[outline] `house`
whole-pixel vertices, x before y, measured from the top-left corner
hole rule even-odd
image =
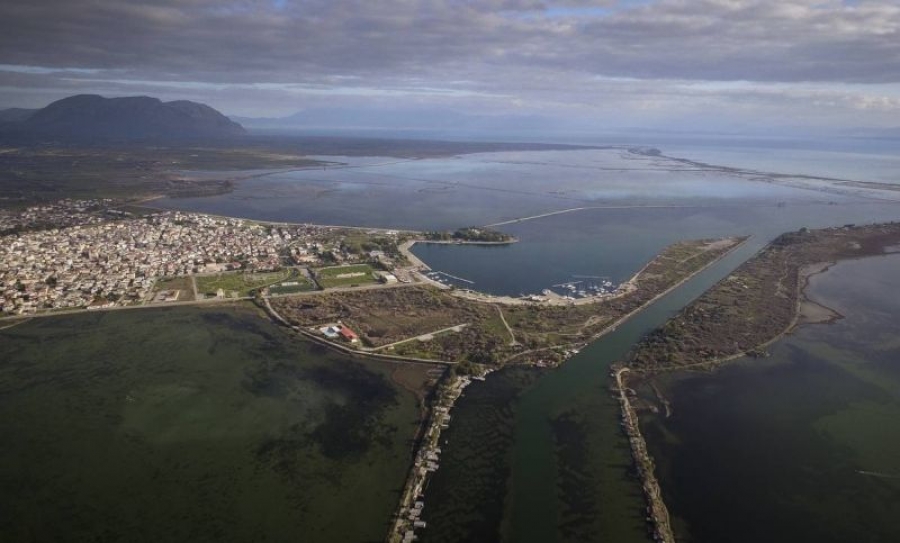
[[[320,329],[320,330],[326,338],[331,339],[337,339],[341,335],[341,331],[342,325],[331,325],[333,326],[328,326]]]
[[[349,342],[354,344],[358,342],[358,337],[356,333],[349,328],[345,326],[341,326],[340,333],[341,337],[345,340]]]

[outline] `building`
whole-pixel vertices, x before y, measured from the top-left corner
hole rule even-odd
[[[340,333],[341,336],[344,340],[354,344],[358,342],[358,336],[354,331],[349,328],[345,326],[341,326]]]

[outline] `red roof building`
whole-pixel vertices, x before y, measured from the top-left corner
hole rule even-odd
[[[358,337],[356,333],[346,326],[342,326],[340,332],[341,336],[347,341],[351,343],[355,343],[358,341]]]

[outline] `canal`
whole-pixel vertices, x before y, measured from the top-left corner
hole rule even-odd
[[[638,479],[633,476],[629,445],[619,426],[619,405],[610,393],[609,366],[622,358],[643,335],[654,329],[761,248],[766,240],[757,236],[590,345],[554,371],[510,367],[493,374],[485,382],[472,384],[454,408],[454,421],[446,435],[441,469],[436,473],[427,492],[424,515],[429,527],[420,534],[424,541],[454,541],[497,540],[523,542],[579,541],[648,542],[644,499]]]

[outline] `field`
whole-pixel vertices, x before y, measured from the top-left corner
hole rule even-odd
[[[163,278],[157,280],[154,286],[154,296],[161,291],[168,290],[168,291],[179,290],[178,301],[189,301],[194,300],[194,294],[192,278],[187,276],[177,276],[179,277]]]
[[[298,273],[292,273],[286,280],[276,283],[269,287],[269,290],[272,295],[281,295],[288,294],[311,291],[316,289],[316,285],[304,276]],[[286,283],[297,283],[295,284],[284,284]]]
[[[520,362],[558,362],[564,358],[564,350],[586,343],[616,320],[635,310],[702,267],[714,261],[740,242],[742,238],[731,238],[724,240],[702,240],[677,243],[667,248],[641,271],[636,280],[636,288],[618,297],[577,305],[552,305],[545,303],[524,303],[508,305],[464,298],[450,292],[427,287],[404,287],[333,293],[314,297],[273,300],[276,310],[295,325],[310,327],[341,320],[357,332],[365,346],[378,347],[463,324],[468,325],[459,331],[438,334],[425,341],[410,341],[391,347],[395,354],[420,358],[491,365],[499,365],[514,360]],[[358,273],[362,267],[329,268],[330,273]]]
[[[226,297],[244,297],[249,296],[251,291],[287,280],[292,274],[291,270],[283,270],[278,272],[258,273],[234,272],[195,276],[198,291],[201,295],[216,296],[219,289],[223,290]]]
[[[421,396],[427,392],[428,367],[353,360],[304,342],[262,317],[250,304],[229,307],[201,308],[176,307],[41,318],[0,332],[0,416],[4,421],[0,454],[0,531],[3,541],[131,541],[136,543],[168,541],[227,542],[304,540],[321,542],[382,541],[411,461],[410,445],[418,426]],[[402,386],[393,382],[399,370]]]
[[[148,147],[134,145],[100,148],[51,147],[43,146],[14,148],[4,153],[0,174],[0,198],[32,200],[55,199],[66,197],[82,198],[107,197],[130,198],[163,194],[174,196],[194,196],[218,194],[230,191],[234,182],[245,177],[240,170],[309,167],[320,163],[291,152],[254,147]],[[212,179],[191,175],[190,171],[203,171],[207,170],[228,171],[232,173]]]
[[[296,324],[306,327],[321,325],[341,320],[357,332],[365,345],[375,347],[389,344],[457,325],[484,321],[495,310],[482,304],[475,304],[456,298],[431,287],[401,287],[352,292],[338,292],[300,299],[271,300],[274,307],[284,316]]]
[[[329,268],[322,268],[314,271],[317,283],[323,288],[358,286],[376,282],[373,268],[367,264],[358,264],[356,265],[331,267]]]

